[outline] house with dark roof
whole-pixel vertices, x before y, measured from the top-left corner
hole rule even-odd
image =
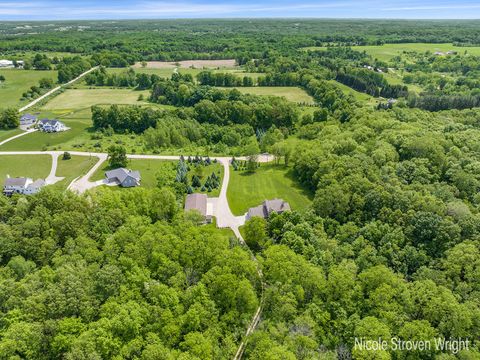
[[[270,216],[270,214],[274,212],[280,214],[286,211],[290,211],[291,209],[289,203],[281,199],[274,199],[272,200],[265,200],[260,206],[250,208],[247,213],[246,218],[247,220],[253,217],[260,217],[266,219]]]
[[[7,178],[4,184],[3,193],[5,195],[10,196],[16,193],[19,194],[29,195],[37,193],[42,187],[46,185],[45,181],[41,179],[34,181],[30,178],[22,177],[16,178]]]
[[[203,218],[203,223],[212,223],[212,216],[208,210],[207,198],[207,194],[195,193],[192,194],[188,194],[185,201],[185,208],[184,206],[185,211],[198,211]]]
[[[25,125],[23,126],[30,125],[34,124],[37,120],[37,116],[30,114],[25,114],[21,116],[20,121],[20,125]]]
[[[116,169],[105,172],[105,176],[109,184],[114,184],[118,185],[122,187],[134,187],[140,185],[141,177],[139,171],[133,171],[129,169],[121,168]]]
[[[41,131],[48,132],[60,132],[68,130],[64,123],[61,122],[55,119],[52,120],[48,119],[42,119],[38,122],[38,126]]]

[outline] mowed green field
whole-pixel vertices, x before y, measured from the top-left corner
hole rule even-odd
[[[314,99],[309,95],[302,89],[297,87],[234,87],[239,91],[244,94],[251,94],[263,96],[272,96],[285,97],[289,101],[299,103],[314,104]],[[223,88],[226,89],[232,89],[230,88]]]
[[[43,78],[49,78],[57,82],[57,71],[21,70],[23,69],[0,69],[0,75],[2,75],[6,78],[5,82],[0,83],[0,107],[20,107],[27,104],[27,101],[20,101],[22,94],[28,90],[31,86],[36,85],[38,86],[39,80]]]
[[[47,155],[0,155],[0,183],[2,186],[8,174],[11,177],[29,177],[35,180],[39,178],[44,179],[47,177],[50,171],[52,162],[51,156]]]
[[[380,60],[387,61],[391,60],[394,57],[404,52],[418,52],[423,53],[429,50],[431,53],[438,52],[457,51],[459,55],[465,53],[478,56],[480,55],[480,46],[474,47],[461,47],[446,43],[439,44],[427,43],[401,43],[399,44],[387,44],[375,46],[352,46],[352,49],[359,51],[364,51],[371,56]],[[308,47],[302,49],[308,51],[321,50],[325,50],[327,47]]]
[[[60,177],[64,177],[65,179],[55,184],[57,186],[61,188],[66,189],[71,182],[76,178],[80,176],[85,175],[92,166],[98,161],[98,157],[80,156],[72,155],[70,160],[63,160],[62,157],[59,158],[57,167],[56,176]]]
[[[81,109],[95,105],[108,104],[124,104],[129,105],[136,104],[138,105],[147,104],[147,101],[138,101],[139,94],[143,94],[146,99],[149,95],[149,91],[136,91],[128,89],[94,88],[96,89],[69,89],[55,97],[43,106],[42,110],[69,109]]]
[[[12,129],[10,130],[0,130],[0,142],[5,140],[11,137],[19,134],[23,132],[22,130],[18,129]]]
[[[250,207],[260,205],[264,200],[278,198],[288,201],[293,210],[300,210],[310,206],[312,199],[312,195],[298,184],[294,179],[291,173],[291,169],[282,165],[266,164],[262,164],[255,173],[248,173],[244,171],[234,171],[231,167],[229,185],[227,191],[227,196],[230,207],[235,215],[241,215],[246,213]]]

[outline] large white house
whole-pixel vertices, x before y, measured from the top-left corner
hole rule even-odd
[[[10,196],[16,193],[21,194],[29,195],[37,193],[45,185],[45,181],[41,179],[38,179],[34,181],[31,178],[19,177],[17,178],[7,178],[5,182],[3,191],[4,195]]]
[[[42,119],[38,122],[38,126],[41,131],[48,132],[60,132],[65,131],[68,129],[65,125],[65,124],[57,120],[53,119],[54,120],[46,119]]]

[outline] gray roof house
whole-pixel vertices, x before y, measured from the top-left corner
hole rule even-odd
[[[10,196],[15,193],[29,195],[37,193],[42,187],[46,185],[45,180],[39,179],[33,182],[31,178],[19,177],[17,178],[7,178],[5,181],[3,191],[4,195]]]
[[[134,187],[140,185],[141,177],[139,171],[133,171],[129,169],[121,168],[116,169],[105,172],[105,176],[109,183],[115,183],[122,187]]]
[[[38,122],[38,126],[42,131],[47,132],[59,132],[67,130],[67,128],[64,123],[61,122],[55,119],[52,120],[48,119],[42,119]]]
[[[207,210],[208,206],[207,205],[207,195],[199,193],[195,193],[191,194],[188,194],[185,201],[185,208],[184,206],[185,211],[195,210],[199,212],[202,216],[204,220],[204,223],[211,223],[212,217]]]
[[[30,114],[25,114],[21,116],[20,121],[20,125],[29,125],[34,124],[37,120],[37,116]]]
[[[267,219],[272,212],[276,212],[276,213],[280,214],[286,211],[290,211],[291,209],[289,203],[281,199],[274,199],[272,200],[266,200],[260,205],[256,207],[253,207],[249,209],[246,216],[247,220],[255,216]]]

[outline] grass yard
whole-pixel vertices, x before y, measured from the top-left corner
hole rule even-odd
[[[10,130],[0,130],[0,142],[5,140],[11,137],[19,134],[23,132],[22,130],[18,129],[12,129]]]
[[[96,89],[69,89],[52,99],[44,105],[43,110],[68,109],[80,109],[92,106],[92,105],[111,104],[126,104],[130,105],[135,104],[140,105],[148,103],[145,101],[138,101],[139,94],[143,94],[146,99],[149,95],[149,91],[136,91],[128,89],[94,88]]]
[[[265,200],[269,199],[280,198],[289,202],[293,210],[300,210],[305,208],[311,204],[312,199],[312,195],[298,184],[293,177],[290,169],[282,165],[266,164],[261,164],[260,168],[253,174],[242,171],[234,171],[231,167],[229,188],[227,190],[227,196],[230,207],[232,211],[235,215],[241,215],[246,213],[249,208],[259,205]]]
[[[237,87],[235,88],[244,94],[251,94],[265,96],[274,96],[285,97],[287,100],[298,103],[314,104],[314,99],[309,95],[302,89],[297,87]]]
[[[149,159],[130,159],[127,168],[140,171],[141,177],[141,186],[147,188],[155,188],[159,183],[159,177],[161,183],[167,186],[175,180],[177,161]],[[189,180],[195,174],[200,177],[203,184],[207,177],[214,171],[220,178],[220,185],[223,178],[223,168],[221,164],[217,163],[213,163],[208,166],[200,166],[196,168],[192,166],[188,174]],[[106,162],[105,165],[97,170],[90,179],[90,181],[95,181],[104,179],[106,171],[110,170],[110,168]],[[219,195],[220,188],[214,189],[210,193],[206,192],[211,198]],[[195,192],[201,192],[200,189],[195,189]],[[120,187],[111,187],[115,189]]]
[[[88,140],[89,138],[88,130],[91,126],[91,120],[73,119],[61,119],[61,120],[71,129],[64,132],[56,133],[46,133],[38,131],[24,136],[7,143],[0,147],[2,151],[30,151],[53,150],[64,150],[73,148],[73,146],[66,146],[66,144],[73,144],[81,139]]]
[[[50,171],[52,162],[51,156],[47,155],[0,155],[0,183],[2,185],[8,174],[11,177],[29,177],[35,180],[39,178],[44,179],[47,177]]]
[[[80,176],[85,175],[92,166],[98,161],[97,157],[80,156],[72,155],[71,160],[62,160],[62,156],[59,158],[57,167],[56,176],[61,177],[65,177],[65,179],[55,184],[55,185],[65,190],[69,184],[76,178]]]
[[[20,107],[27,104],[27,101],[20,101],[22,94],[28,90],[32,85],[38,85],[40,79],[45,78],[49,78],[57,82],[57,71],[21,70],[23,69],[1,69],[0,74],[6,78],[5,82],[0,83],[0,107]]]

